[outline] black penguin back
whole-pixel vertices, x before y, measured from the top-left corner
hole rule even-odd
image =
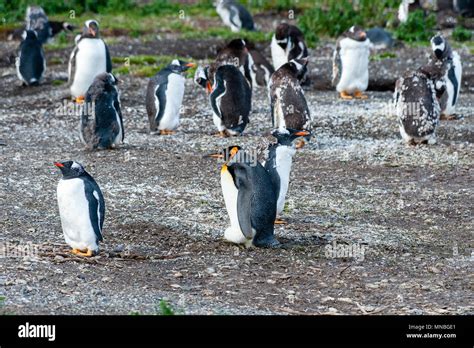
[[[36,35],[33,31],[27,31],[26,38],[21,42],[20,46],[19,69],[20,74],[28,85],[34,85],[38,84],[44,72],[45,68],[44,52],[41,43],[38,39]]]

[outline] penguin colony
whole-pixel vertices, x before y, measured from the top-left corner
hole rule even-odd
[[[261,162],[240,146],[232,145],[210,156],[223,161],[220,173],[222,192],[230,223],[224,232],[224,239],[232,243],[260,247],[276,247],[280,245],[274,234],[274,224],[286,224],[281,216],[289,188],[290,175],[294,154],[312,138],[312,120],[302,85],[309,83],[308,52],[303,33],[294,25],[282,23],[277,26],[271,41],[271,65],[252,43],[239,39],[232,40],[218,52],[216,59],[207,66],[197,66],[193,81],[207,92],[214,125],[221,137],[241,136],[250,121],[252,90],[256,88],[266,88],[269,95],[274,142],[268,146],[266,158]],[[80,118],[80,138],[88,150],[111,149],[123,143],[125,135],[117,79],[112,72],[112,63],[108,47],[99,35],[99,23],[95,20],[88,20],[75,40],[75,47],[70,56],[69,67],[70,94],[73,100],[82,106]],[[431,39],[431,57],[426,65],[408,72],[397,81],[394,98],[401,137],[409,144],[436,143],[435,132],[441,118],[456,119],[455,107],[460,91],[462,68],[459,54],[453,50],[443,36],[437,35]],[[105,201],[98,184],[80,163],[73,161],[53,162],[63,175],[57,186],[57,200],[65,240],[75,255],[92,256],[99,252],[99,244],[103,239],[102,230],[105,218]],[[337,41],[333,57],[333,85],[342,99],[366,99],[369,75],[368,71],[370,47],[391,47],[394,41],[381,28],[375,28],[367,33],[361,27],[354,26],[345,31]],[[196,64],[175,59],[150,79],[147,88],[145,103],[151,133],[162,135],[172,135],[179,126],[180,112],[184,95],[185,73]],[[27,9],[26,21],[16,63],[18,77],[23,85],[38,85],[46,68],[43,44],[51,39],[60,29],[73,30],[69,23],[50,22],[41,7],[32,6]],[[251,15],[243,6],[233,0],[218,0],[215,8],[225,25],[235,32],[256,29]],[[404,16],[406,5],[404,1],[400,8],[400,16]]]

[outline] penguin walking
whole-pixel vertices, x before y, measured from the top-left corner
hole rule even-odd
[[[72,253],[82,256],[90,257],[97,253],[99,249],[99,242],[103,241],[102,231],[105,215],[105,203],[103,195],[98,185],[91,175],[87,173],[82,165],[74,161],[67,161],[65,162],[54,162],[54,165],[60,169],[63,175],[58,184],[57,189],[57,198],[62,227],[66,243],[72,248]]]
[[[31,30],[28,30],[23,33],[23,40],[20,45],[19,54],[16,60],[16,65],[17,75],[24,85],[38,85],[46,68],[46,62],[43,49],[40,41],[39,41],[35,32]]]
[[[76,37],[76,45],[70,56],[69,65],[69,79],[71,94],[74,99],[78,102],[83,102],[85,94],[97,75],[104,72],[112,72],[112,64],[108,48],[104,41],[99,36],[99,25],[97,21],[93,20],[89,20],[85,22],[82,34]]]
[[[226,207],[230,220],[230,226],[225,230],[224,238],[230,242],[247,246],[253,245],[257,247],[277,247],[279,243],[274,236],[274,223],[276,216],[276,205],[277,197],[269,174],[258,161],[253,162],[249,161],[249,155],[237,146],[231,146],[223,151],[226,161],[221,169],[221,185]]]
[[[444,75],[443,79],[446,87],[444,93],[440,96],[441,118],[443,120],[450,120],[457,119],[455,112],[456,103],[459,97],[462,74],[462,66],[460,57],[457,52],[452,50],[446,39],[441,35],[436,35],[431,40],[431,46],[433,54],[430,60],[430,64],[437,64],[443,67]]]
[[[408,73],[397,81],[394,95],[396,111],[399,124],[400,134],[407,144],[412,145],[416,145],[421,143],[436,144],[436,137],[435,132],[439,123],[440,113],[440,106],[438,101],[437,94],[445,92],[442,79],[442,73],[438,66],[431,65],[419,69],[414,72]]]
[[[80,127],[81,139],[88,149],[110,149],[123,142],[124,138],[124,132],[122,116],[118,91],[116,87],[117,81],[113,74],[109,73],[100,73],[95,79],[86,94],[85,102],[82,107]]]
[[[28,6],[26,13],[25,24],[25,30],[31,30],[35,31],[41,44],[49,43],[53,37],[58,33],[63,30],[73,31],[74,27],[70,23],[66,22],[50,21],[49,20],[44,10],[39,6]]]
[[[256,49],[254,45],[247,43],[248,51],[250,55],[250,73],[252,84],[252,86],[256,86],[267,87],[270,81],[271,76],[275,71],[273,67],[261,53],[261,52]]]
[[[213,121],[218,130],[221,137],[234,136],[241,135],[249,121],[249,115],[251,108],[251,90],[249,85],[240,71],[234,65],[223,65],[217,69],[212,82],[212,90],[209,96],[210,103],[213,111]]]
[[[333,56],[333,72],[332,83],[340,94],[341,99],[352,99],[354,97],[360,99],[367,99],[367,95],[362,94],[368,88],[369,74],[368,67],[369,63],[370,47],[370,41],[363,29],[357,26],[353,26],[343,34],[337,41],[336,49]]]
[[[153,132],[158,130],[159,134],[166,135],[173,134],[175,129],[179,126],[180,116],[180,110],[184,94],[185,80],[183,73],[196,64],[188,63],[175,59],[166,67],[160,71],[153,77],[149,81],[147,89],[146,102],[146,108],[150,124],[150,130]]]
[[[277,140],[277,142],[268,146],[268,157],[263,165],[270,175],[277,195],[277,217],[281,214],[284,208],[286,196],[288,189],[293,157],[296,152],[296,148],[297,140],[302,137],[308,138],[310,135],[310,131],[300,131],[286,128],[288,129],[277,129],[272,132],[272,134]],[[284,220],[277,218],[275,221],[276,224],[286,224]]]
[[[272,119],[273,128],[290,128],[298,130],[311,130],[311,118],[308,106],[304,94],[303,90],[299,82],[299,77],[305,72],[307,61],[306,57],[305,59],[292,60],[282,66],[272,75],[270,83],[270,95]],[[303,146],[305,142],[301,142],[299,147]]]
[[[233,32],[238,32],[242,29],[246,30],[251,31],[255,30],[253,19],[251,15],[245,7],[233,0],[217,0],[216,4],[216,10],[219,15],[226,26],[230,27]]]

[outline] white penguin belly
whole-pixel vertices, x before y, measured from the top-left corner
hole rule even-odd
[[[119,127],[119,131],[117,135],[114,140],[113,144],[116,145],[122,143],[123,136],[123,132],[122,125],[119,114],[118,113],[116,109],[116,120],[117,124]],[[119,100],[119,105],[120,103],[120,98]],[[115,105],[114,108],[115,110]]]
[[[79,43],[79,47],[75,59],[75,73],[73,82],[71,86],[71,94],[75,97],[86,95],[85,94],[92,83],[96,75],[106,72],[106,56],[105,45],[103,41],[99,39],[90,39],[84,38]]]
[[[286,128],[286,121],[285,123],[283,108],[281,102],[281,88],[276,88],[275,92],[276,96],[276,98],[274,108],[274,127],[277,128]]]
[[[162,130],[166,129],[168,130],[172,130],[176,129],[179,125],[180,121],[180,111],[183,99],[184,93],[184,89],[185,79],[180,75],[172,73],[168,78],[168,84],[166,92],[166,103],[165,110],[158,126],[158,129]]]
[[[241,22],[239,17],[237,16],[233,18],[237,25],[237,26],[232,23],[231,18],[231,14],[229,10],[223,6],[217,6],[216,10],[226,26],[230,27],[232,32],[239,32],[241,26]]]
[[[89,213],[89,204],[85,195],[84,182],[80,179],[60,179],[57,189],[57,197],[62,227],[66,243],[73,248],[83,250],[87,249],[96,250],[98,249],[95,232],[91,223]]]
[[[367,89],[369,77],[368,71],[369,57],[370,53],[368,40],[361,42],[346,38],[341,41],[340,59],[341,57],[342,73],[340,79],[336,87],[337,91],[340,92],[345,91],[349,93],[353,93],[356,91],[364,91]]]
[[[276,167],[280,180],[280,185],[279,196],[277,202],[277,214],[280,214],[284,208],[286,195],[288,190],[289,184],[290,173],[292,164],[292,158],[296,151],[296,150],[287,146],[279,146],[276,151]]]
[[[271,44],[271,52],[272,60],[275,71],[279,69],[283,64],[287,63],[288,59],[287,53],[277,42],[275,36],[273,36]]]
[[[230,222],[230,226],[225,231],[224,238],[229,241],[233,243],[240,244],[246,244],[248,240],[246,239],[241,230],[240,225],[238,220],[237,205],[238,191],[234,184],[233,179],[229,171],[225,170],[226,171],[221,172],[221,185],[225,203],[227,211],[229,216]]]

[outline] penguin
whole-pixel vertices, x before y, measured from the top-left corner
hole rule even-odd
[[[249,121],[249,115],[251,108],[251,90],[249,85],[242,74],[239,69],[232,65],[223,65],[217,69],[212,82],[211,92],[209,96],[209,100],[213,111],[213,120],[218,130],[221,137],[234,136],[241,135]]]
[[[46,69],[46,62],[43,49],[41,44],[37,37],[37,35],[33,30],[28,30],[23,32],[23,40],[20,45],[19,50],[19,54],[16,60],[16,65],[17,75],[24,85],[38,85]]]
[[[253,19],[251,15],[245,7],[233,0],[218,0],[215,4],[217,12],[226,26],[230,27],[233,32],[238,32],[243,29],[250,31],[254,31],[255,29]]]
[[[70,23],[66,22],[50,21],[49,20],[44,10],[39,6],[28,6],[26,13],[25,24],[25,30],[31,30],[35,31],[41,44],[49,43],[53,37],[58,33],[63,30],[73,31],[74,27]]]
[[[290,173],[292,165],[292,159],[296,152],[296,148],[297,140],[302,137],[308,138],[312,134],[308,131],[300,131],[288,128],[286,129],[277,129],[272,132],[272,134],[277,140],[277,142],[268,146],[268,153],[266,161],[263,164],[264,168],[268,171],[271,177],[274,188],[277,195],[277,217],[281,214],[284,208],[286,195],[288,190]],[[284,220],[277,218],[274,223],[281,224],[287,223]]]
[[[298,79],[306,71],[307,58],[291,60],[291,61],[281,66],[271,77],[269,88],[270,92],[270,96],[272,120],[272,124],[274,128],[290,128],[298,130],[311,130],[311,118],[308,106],[301,86]],[[305,142],[301,142],[299,147],[303,146]]]
[[[437,95],[444,92],[444,88],[442,78],[442,71],[438,66],[432,65],[428,65],[419,69],[414,72],[408,72],[401,78],[397,80],[394,97],[396,112],[398,118],[400,134],[407,144],[412,145],[416,145],[422,143],[426,143],[431,145],[436,143],[436,137],[435,132],[439,123],[440,113],[440,106],[438,100]]]
[[[153,77],[149,81],[147,89],[146,102],[146,108],[150,124],[150,130],[153,132],[157,130],[163,135],[173,134],[175,130],[179,125],[180,110],[184,94],[185,82],[185,78],[182,74],[195,65],[194,63],[188,63],[175,59],[168,66],[161,70]]]
[[[436,35],[430,40],[433,53],[430,60],[430,64],[438,64],[442,66],[444,71],[444,76],[445,92],[440,96],[441,118],[443,120],[450,120],[457,119],[455,112],[456,103],[459,97],[462,75],[462,66],[460,57],[457,52],[452,50],[446,39],[441,35]]]
[[[86,172],[84,168],[80,163],[73,161],[67,161],[63,162],[54,162],[54,165],[60,169],[63,176],[59,181],[57,188],[57,198],[62,228],[66,242],[72,249],[72,253],[81,256],[89,257],[95,255],[99,249],[99,242],[103,241],[102,231],[105,217],[105,203],[103,195],[98,185],[91,175]]]
[[[210,84],[209,73],[209,66],[201,67],[203,66],[198,66],[195,72],[194,79],[194,83],[199,86],[209,91],[212,89],[212,85]]]
[[[390,33],[383,29],[379,27],[375,27],[370,29],[366,32],[367,37],[370,41],[371,45],[371,48],[376,49],[374,50],[387,49],[392,48],[395,44],[395,42]]]
[[[96,76],[96,77],[86,93],[85,102],[82,106],[80,129],[81,141],[85,144],[88,149],[110,149],[123,142],[124,138],[124,130],[118,90],[116,87],[117,81],[113,74],[104,72]]]
[[[252,163],[248,160],[249,156],[239,146],[232,146],[222,151],[226,160],[221,169],[221,185],[226,207],[230,220],[230,226],[225,230],[224,237],[227,241],[237,244],[243,244],[248,247],[252,245],[259,247],[276,247],[280,244],[274,236],[274,223],[276,216],[276,207],[277,197],[270,175],[258,161]]]
[[[254,45],[247,43],[247,46],[250,57],[250,77],[251,75],[252,86],[256,86],[267,87],[270,81],[270,77],[275,71],[273,67],[260,52],[256,49]]]
[[[71,94],[74,99],[78,102],[82,102],[85,94],[94,80],[95,76],[101,73],[106,72],[110,73],[112,70],[112,64],[108,48],[104,41],[99,36],[99,25],[97,21],[93,20],[89,20],[85,22],[82,34],[76,37],[76,45],[70,56],[69,65],[69,79]]]
[[[333,72],[332,83],[336,88],[342,99],[352,99],[354,97],[360,99],[367,99],[367,95],[362,94],[368,88],[369,74],[368,68],[370,51],[370,41],[363,29],[357,26],[353,26],[343,34],[337,41],[336,49],[333,56]]]

